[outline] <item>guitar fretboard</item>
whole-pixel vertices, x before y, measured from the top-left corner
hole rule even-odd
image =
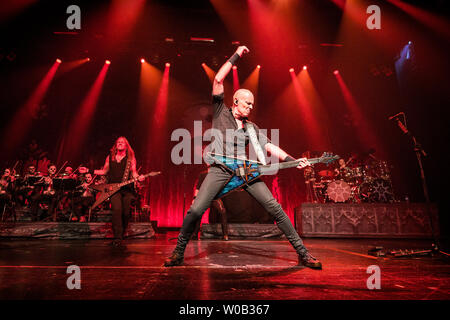
[[[266,172],[271,172],[276,170],[289,168],[296,167],[297,167],[300,162],[300,160],[293,160],[295,161],[290,161],[276,164],[266,165],[260,166],[260,169],[261,173]],[[323,158],[310,158],[312,159],[308,159],[309,163],[314,164],[321,163],[323,160]]]
[[[119,187],[121,187],[134,182],[139,181],[136,179],[132,179],[128,180],[118,184]],[[142,177],[146,178],[150,176],[157,175],[161,173],[159,172],[153,172],[146,174]]]

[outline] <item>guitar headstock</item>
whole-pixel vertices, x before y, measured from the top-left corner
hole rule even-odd
[[[334,154],[329,152],[324,152],[319,159],[320,162],[323,163],[328,164],[340,158],[340,156]]]

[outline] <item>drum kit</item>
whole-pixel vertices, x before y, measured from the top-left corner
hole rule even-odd
[[[340,203],[386,203],[394,201],[394,197],[391,179],[390,166],[387,162],[375,159],[354,161],[354,159],[350,159],[346,164],[343,160],[339,169],[330,170],[329,168],[318,170],[313,183],[312,184],[315,202],[325,203],[329,202]],[[352,166],[348,165],[352,162]]]

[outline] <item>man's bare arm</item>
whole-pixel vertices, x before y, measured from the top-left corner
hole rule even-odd
[[[271,143],[267,143],[264,147],[266,148],[264,149],[272,155],[276,156],[279,160],[284,161],[289,155],[283,150],[277,146]]]
[[[106,175],[109,171],[109,155],[108,155],[105,161],[104,167],[102,169],[98,170],[94,170],[94,174],[97,175]]]
[[[275,156],[281,161],[292,160],[296,160],[279,147],[271,143],[268,143],[264,146],[266,151]],[[310,165],[306,158],[302,158],[302,161],[299,163],[298,168],[302,168]]]
[[[215,77],[213,83],[213,95],[218,95],[223,93],[224,91],[224,86],[223,84],[224,80],[230,71],[233,65],[229,60],[227,60],[224,65],[220,68]],[[239,46],[236,51],[235,53],[239,55],[241,58],[243,54],[249,52],[249,49],[245,46]]]
[[[145,180],[144,179],[143,175],[139,175],[136,168],[136,159],[133,159],[131,163],[131,171],[133,179],[136,179],[141,182]]]

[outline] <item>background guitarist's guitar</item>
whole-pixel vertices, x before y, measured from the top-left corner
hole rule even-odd
[[[232,191],[242,187],[261,176],[274,173],[281,169],[296,167],[300,164],[300,160],[297,160],[274,164],[267,165],[263,165],[258,162],[244,159],[235,158],[213,153],[208,153],[208,156],[217,164],[222,166],[233,175],[232,176],[222,190],[217,194],[216,199],[220,198]],[[321,157],[308,159],[311,164],[323,163],[328,164],[340,158],[339,156],[328,153],[323,153]]]
[[[99,192],[99,193],[95,202],[91,207],[90,210],[92,210],[120,190],[120,188],[126,185],[137,182],[137,179],[132,179],[119,183],[103,184],[95,185],[91,185],[90,188],[91,188]],[[159,175],[162,172],[151,172],[144,175],[143,174],[144,178],[148,178],[147,177]]]

